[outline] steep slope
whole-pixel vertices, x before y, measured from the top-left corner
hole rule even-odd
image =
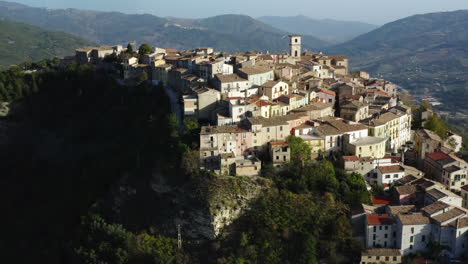
[[[114,12],[101,12],[71,9],[59,9],[53,10],[23,6],[0,1],[0,18],[6,18],[12,20],[40,26],[47,29],[60,30],[77,35],[101,44],[123,44],[134,41],[141,43],[145,42],[164,47],[169,47],[179,49],[186,49],[198,46],[212,46],[217,49],[233,52],[237,51],[258,50],[277,52],[288,50],[287,42],[282,38],[289,33],[268,26],[247,16],[228,15],[198,20],[170,19],[162,18],[151,15],[132,15]],[[329,44],[313,37],[305,37],[304,49],[314,50]],[[242,29],[251,29],[248,34]]]
[[[287,31],[293,31],[302,34],[311,35],[326,41],[337,43],[348,41],[360,35],[371,31],[377,28],[379,26],[361,22],[347,21],[341,21],[329,19],[324,19],[320,20],[311,18],[306,16],[299,15],[299,16],[284,17],[274,16],[269,16],[259,17],[258,20],[277,28]]]
[[[72,55],[75,48],[92,44],[88,41],[83,39],[66,33],[49,31],[37,27],[15,22],[4,20],[0,20],[0,54],[3,54],[0,58],[0,68],[8,67],[13,64],[18,64],[25,61],[37,61],[43,59],[57,56]]]
[[[361,69],[383,77],[396,82],[420,97],[426,96],[432,96],[443,102],[442,109],[467,111],[465,104],[468,97],[466,86],[468,81],[468,31],[468,11],[459,11],[427,14],[413,16],[387,24],[378,29],[358,37],[350,41],[325,50],[329,52],[347,54],[351,56],[351,62],[354,70]]]

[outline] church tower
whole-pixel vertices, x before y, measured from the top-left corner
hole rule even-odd
[[[301,55],[301,40],[302,36],[300,35],[289,35],[290,39],[290,56],[294,58],[300,59]]]

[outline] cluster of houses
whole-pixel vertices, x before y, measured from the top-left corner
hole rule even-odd
[[[402,256],[420,251],[428,251],[436,243],[443,246],[443,253],[451,257],[463,257],[468,251],[468,194],[467,163],[454,155],[461,147],[461,137],[451,132],[444,140],[433,132],[423,129],[411,131],[412,115],[411,108],[398,101],[398,86],[385,80],[371,78],[367,72],[349,73],[348,57],[301,51],[301,35],[290,35],[289,53],[274,54],[255,52],[229,54],[206,47],[183,51],[155,47],[153,53],[134,56],[122,56],[122,79],[131,79],[145,72],[153,83],[163,83],[165,88],[178,95],[184,118],[197,119],[202,125],[200,135],[200,167],[222,175],[258,176],[262,167],[261,157],[268,156],[275,167],[280,167],[291,161],[291,149],[287,141],[289,136],[300,137],[311,149],[311,158],[330,157],[339,161],[345,170],[362,174],[369,186],[381,186],[388,192],[386,197],[374,198],[374,206],[362,205],[352,213],[353,222],[367,250],[363,252],[361,263],[402,263]],[[120,46],[78,48],[74,59],[81,63],[91,63],[104,60],[106,56],[124,54],[125,50]]]

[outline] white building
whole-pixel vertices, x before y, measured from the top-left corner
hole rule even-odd
[[[397,239],[396,247],[401,249],[403,255],[406,255],[412,253],[414,254],[419,251],[423,252],[427,252],[428,248],[427,246],[431,238],[432,229],[431,222],[430,218],[426,216],[421,213],[414,213],[412,214],[401,214],[396,217],[397,223],[396,235]]]
[[[405,171],[403,167],[399,165],[392,165],[388,166],[378,166],[375,170],[375,171],[377,178],[373,180],[371,184],[377,184],[387,186],[392,184],[405,176]]]

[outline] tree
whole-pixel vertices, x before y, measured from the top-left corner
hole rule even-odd
[[[146,44],[142,44],[139,48],[139,54],[142,55],[148,54],[153,52],[154,50],[150,45],[145,43]]]
[[[438,135],[443,139],[447,138],[447,135],[448,127],[443,120],[439,118],[436,114],[434,114],[430,117],[429,118],[424,126],[424,128],[430,130],[434,132]]]
[[[126,53],[131,54],[135,53],[134,52],[133,47],[131,43],[128,43],[126,51]]]
[[[300,138],[295,136],[290,135],[292,136],[288,136],[287,141],[291,150],[291,159],[294,163],[303,165],[305,161],[307,161],[311,159],[311,151],[307,143],[303,142],[305,141]]]

